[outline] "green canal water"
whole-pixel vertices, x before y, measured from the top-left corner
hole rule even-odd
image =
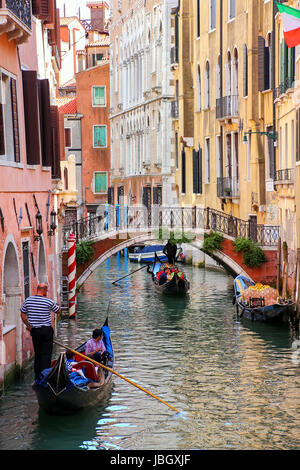
[[[232,302],[233,290],[233,279],[223,272],[184,267],[192,287],[187,299],[162,297],[153,290],[151,275],[142,270],[114,285],[113,281],[140,267],[117,255],[106,262],[88,279],[78,297],[77,321],[64,320],[59,321],[57,335],[62,343],[74,347],[87,339],[95,327],[103,323],[110,300],[109,319],[116,358],[115,370],[179,410],[179,416],[163,404],[114,375],[112,386],[104,403],[73,416],[65,417],[48,416],[39,409],[31,384],[33,375],[31,368],[21,381],[7,389],[0,401],[0,450],[96,450],[153,450],[172,449],[180,450],[299,449],[300,445],[299,425],[300,421],[300,354],[294,348],[294,334],[289,327],[282,327],[237,320]],[[55,356],[61,349],[56,345]]]

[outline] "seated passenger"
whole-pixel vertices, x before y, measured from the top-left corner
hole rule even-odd
[[[92,338],[86,343],[85,350],[85,355],[89,357],[90,357],[96,361],[101,362],[103,353],[107,350],[104,344],[103,337],[103,332],[102,328],[93,330]]]
[[[179,271],[179,270],[176,266],[175,271],[176,273],[179,278],[184,280],[184,273]]]
[[[164,268],[164,270],[160,276],[159,279],[159,285],[161,285],[167,282],[168,278],[167,280],[167,275],[169,271],[169,268]]]

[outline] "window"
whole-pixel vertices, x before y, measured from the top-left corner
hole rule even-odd
[[[197,37],[201,36],[200,35],[200,0],[197,0]]]
[[[193,193],[196,194],[201,194],[202,192],[202,150],[199,145],[198,151],[194,150],[193,151]]]
[[[214,30],[216,27],[216,0],[210,0],[210,30]]]
[[[107,147],[107,130],[106,125],[97,125],[93,126],[93,147],[96,148],[103,148]]]
[[[200,67],[198,64],[197,71],[197,106],[197,111],[201,111],[201,104],[202,106],[201,99],[201,74]]]
[[[0,159],[4,159],[7,161],[16,162],[20,162],[19,126],[18,121],[17,93],[16,84],[16,80],[11,76],[0,70]]]
[[[65,147],[71,147],[71,128],[65,128]]]
[[[228,0],[228,19],[232,19],[235,18],[235,0]]]
[[[210,139],[208,138],[206,139],[205,140],[205,182],[206,184],[210,183]]]
[[[94,175],[94,192],[97,193],[106,193],[107,191],[107,172],[95,172]]]
[[[205,95],[204,100],[205,98],[205,104],[204,102],[205,109],[208,109],[210,106],[210,66],[208,61],[206,62],[205,73]]]
[[[243,96],[246,97],[248,96],[248,53],[247,46],[248,45],[244,44],[243,57],[243,69],[244,67],[243,74]]]
[[[93,106],[106,106],[106,87],[104,86],[93,86],[92,89],[92,102]]]

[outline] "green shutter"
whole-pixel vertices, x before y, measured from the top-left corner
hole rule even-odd
[[[106,126],[94,126],[94,147],[105,147],[107,146],[106,139]]]
[[[106,172],[98,172],[96,173],[95,174],[95,193],[100,193],[107,192],[107,176]]]
[[[101,106],[105,105],[105,87],[101,87],[93,87],[93,104],[97,106]]]

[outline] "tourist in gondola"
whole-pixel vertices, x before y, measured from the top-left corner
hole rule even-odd
[[[177,247],[175,243],[171,243],[171,239],[170,241],[169,239],[163,250],[163,252],[168,258],[168,262],[169,264],[174,265],[177,251]]]
[[[85,355],[89,357],[90,357],[96,361],[101,362],[103,358],[103,354],[106,350],[103,339],[103,330],[100,328],[98,328],[94,330],[92,334],[92,338],[86,343],[85,350]]]
[[[32,339],[35,354],[34,365],[35,379],[38,380],[41,372],[45,369],[50,368],[53,344],[53,338],[54,332],[52,326],[51,311],[57,314],[59,313],[60,309],[59,305],[49,298],[47,297],[48,287],[45,283],[40,283],[37,287],[37,294],[27,298],[21,307],[21,318],[26,327],[30,332]]]

